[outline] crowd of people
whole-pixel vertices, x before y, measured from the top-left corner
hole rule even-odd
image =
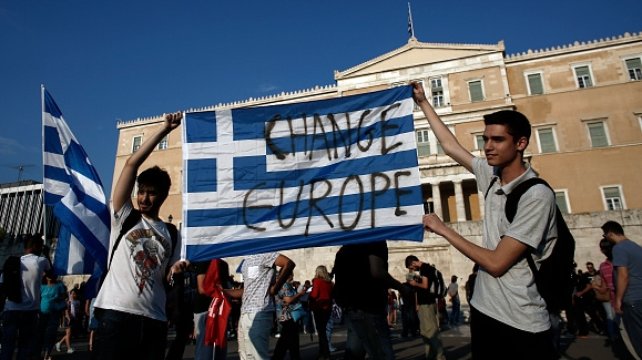
[[[220,259],[191,264],[179,257],[182,240],[172,224],[161,221],[159,212],[172,184],[168,173],[156,166],[139,173],[138,169],[160,141],[182,123],[181,113],[165,115],[164,125],[127,159],[112,194],[112,229],[107,270],[97,296],[89,301],[96,324],[81,327],[92,329],[91,346],[93,359],[181,359],[187,341],[194,340],[196,359],[225,359],[228,338],[236,338],[240,359],[300,359],[299,332],[314,334],[318,337],[318,359],[330,359],[334,321],[342,319],[347,329],[344,355],[345,359],[394,359],[390,327],[395,324],[400,309],[403,336],[420,335],[427,359],[446,359],[439,327],[458,325],[461,321],[458,277],[453,276],[447,286],[437,268],[411,254],[405,258],[406,278],[401,282],[388,272],[388,249],[385,241],[345,244],[339,249],[331,266],[318,265],[312,280],[297,284],[292,276],[296,264],[286,256],[275,252],[247,255],[240,266],[243,283],[235,283],[226,262]],[[642,354],[642,247],[625,237],[623,227],[612,220],[603,224],[600,247],[606,258],[596,269],[593,263],[586,263],[586,271],[576,271],[571,306],[557,310],[541,286],[540,271],[548,259],[554,258],[560,238],[554,193],[545,183],[529,181],[538,177],[523,156],[532,131],[528,119],[518,111],[504,110],[484,116],[484,157],[475,157],[462,146],[432,108],[420,84],[413,84],[413,96],[446,154],[475,175],[480,193],[485,193],[482,243],[469,240],[432,213],[422,217],[425,229],[446,239],[452,247],[476,264],[464,287],[470,308],[471,351],[473,359],[553,359],[560,354],[556,337],[561,329],[559,314],[566,314],[566,330],[582,337],[590,330],[607,334],[612,342],[623,341],[635,357]],[[57,284],[49,261],[40,255],[43,239],[35,236],[25,243],[25,255],[3,267],[2,288],[14,289],[13,284],[21,284],[17,292],[8,290],[2,318],[3,332],[0,360],[12,358],[17,343],[19,359],[31,358],[40,348],[45,359],[51,356],[53,349],[74,352],[71,344],[78,317],[84,315],[78,293],[63,291]],[[514,213],[509,218],[505,209],[511,192],[527,182]],[[168,323],[176,328],[176,337],[166,355]],[[69,329],[58,342],[52,329],[61,322]],[[279,334],[274,350],[270,352],[270,337]],[[40,319],[42,337],[34,337]],[[136,184],[136,209],[131,199]],[[57,302],[66,295],[65,308]],[[451,314],[445,312],[450,301]]]

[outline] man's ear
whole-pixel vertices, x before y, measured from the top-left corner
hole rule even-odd
[[[524,136],[521,136],[517,142],[517,150],[521,152],[524,152],[527,147],[529,143],[529,139]]]

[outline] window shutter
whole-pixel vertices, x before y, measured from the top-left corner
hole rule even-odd
[[[540,74],[530,74],[529,73],[528,78],[530,93],[531,95],[542,94],[543,94],[543,88],[541,76]]]
[[[541,152],[544,153],[556,152],[556,150],[553,133],[551,128],[544,128],[538,130],[540,144]]]
[[[599,122],[597,123],[592,123],[588,124],[590,137],[592,143],[592,147],[604,147],[609,145],[607,140],[603,123]]]
[[[481,81],[474,81],[469,83],[469,89],[470,93],[471,101],[482,101],[483,99],[483,94],[482,90]]]

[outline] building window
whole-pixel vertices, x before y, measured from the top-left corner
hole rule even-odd
[[[483,89],[481,80],[475,80],[477,81],[472,81],[468,82],[469,91],[470,97],[471,102],[474,102],[483,101],[484,99]]]
[[[483,134],[476,134],[474,135],[475,139],[475,150],[483,150],[484,148],[484,141]]]
[[[576,78],[578,88],[583,88],[592,87],[593,83],[590,68],[588,65],[578,66],[574,67],[575,76]]]
[[[605,147],[609,145],[609,141],[608,139],[605,125],[603,121],[598,121],[596,122],[591,122],[587,123],[591,143],[592,148]]]
[[[543,94],[544,92],[542,78],[542,74],[540,73],[531,73],[526,75],[527,79],[528,87],[530,96],[531,95],[536,95]]]
[[[543,127],[537,129],[537,134],[539,149],[540,153],[552,153],[558,151],[557,147],[555,134],[553,128],[554,127]]]
[[[433,107],[441,107],[445,106],[444,97],[444,92],[441,78],[430,79],[431,94]]]
[[[418,155],[419,157],[428,156],[431,154],[430,149],[430,141],[429,139],[430,135],[430,131],[428,130],[419,130],[416,132],[417,136],[417,149]]]
[[[168,148],[168,134],[161,139],[161,140],[158,145],[158,150],[164,150]]]
[[[567,191],[565,190],[555,190],[555,199],[556,203],[562,214],[569,214],[570,212],[570,207],[568,202]]]
[[[639,58],[634,58],[626,59],[625,61],[630,80],[642,80],[642,62],[641,58],[637,57]]]
[[[606,210],[620,210],[625,209],[624,200],[621,194],[621,186],[618,185],[614,186],[608,186],[602,187],[602,192]]]
[[[133,137],[132,146],[132,153],[136,152],[141,146],[142,142],[142,135],[138,135]]]

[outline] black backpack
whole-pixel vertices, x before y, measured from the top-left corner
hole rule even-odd
[[[524,255],[535,277],[537,289],[547,305],[549,312],[556,313],[563,309],[567,309],[571,304],[574,283],[573,279],[575,274],[573,265],[574,259],[575,241],[559,209],[556,205],[556,218],[558,237],[549,257],[542,261],[538,270],[531,255],[532,249]],[[518,204],[521,197],[529,188],[537,184],[542,184],[554,191],[546,181],[540,178],[530,178],[519,184],[508,194],[505,209],[505,214],[508,221],[512,222],[517,211]],[[486,197],[494,182],[498,178],[494,178],[486,193]]]
[[[3,289],[4,293],[8,299],[16,303],[22,303],[22,273],[20,256],[9,256],[5,261],[3,268]]]
[[[429,268],[428,273],[428,296],[431,301],[443,297],[445,291],[445,287],[442,274],[437,268],[429,264],[428,263]]]

